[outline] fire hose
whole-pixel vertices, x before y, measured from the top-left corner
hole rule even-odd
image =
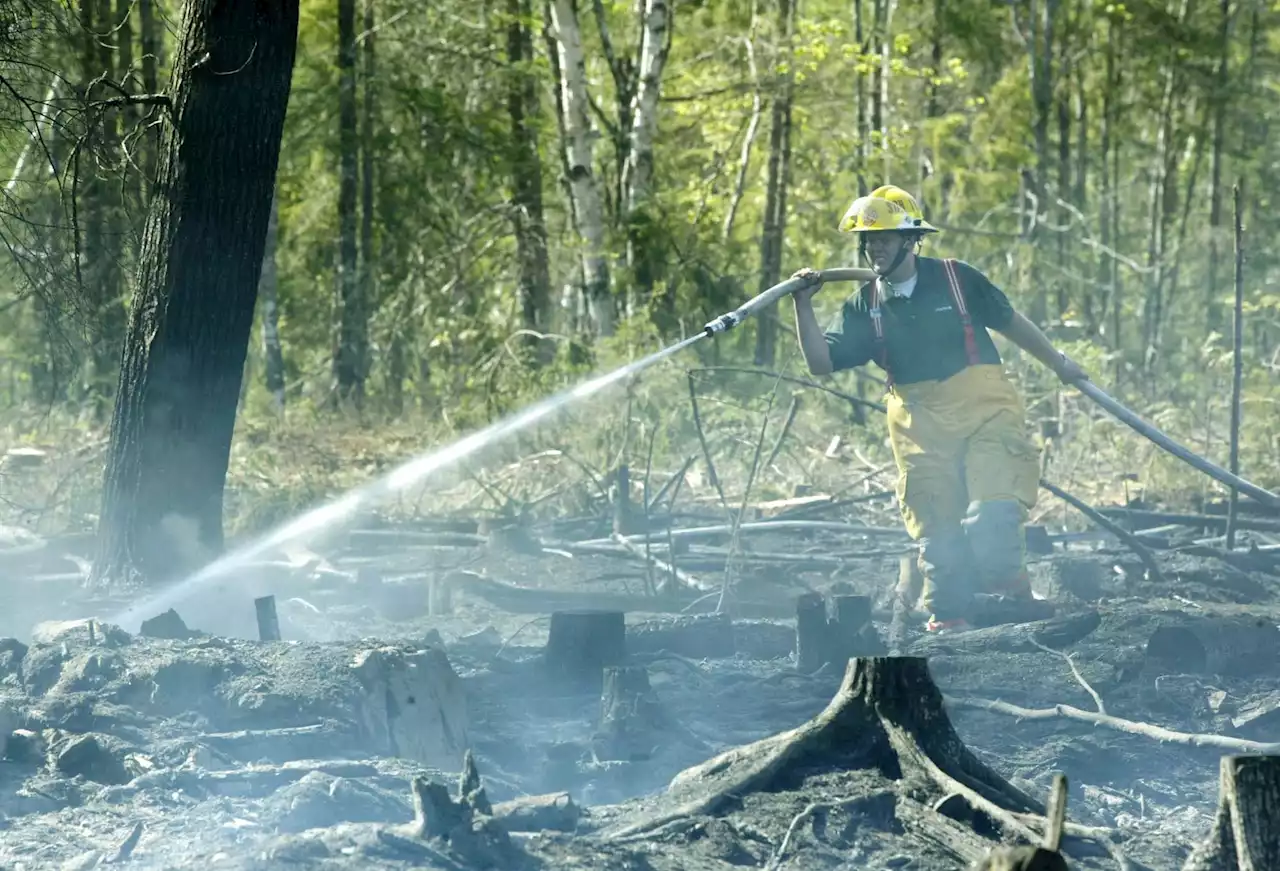
[[[1227,470],[1180,444],[1116,400],[1091,381],[1084,379],[1071,384],[1112,416],[1175,457],[1217,481],[1269,507],[1280,509],[1280,497],[1273,493]],[[804,276],[788,279],[760,293],[734,310],[708,323],[703,329],[707,337],[730,330],[782,298],[814,284],[815,277]],[[878,278],[872,270],[863,268],[835,268],[819,271],[823,283],[851,281],[869,282]]]

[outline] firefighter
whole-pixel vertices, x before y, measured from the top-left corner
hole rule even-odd
[[[838,323],[825,332],[816,320],[811,298],[821,285],[820,273],[804,268],[795,274],[814,281],[793,294],[800,348],[812,374],[825,375],[875,361],[887,374],[887,428],[898,471],[897,494],[906,531],[919,545],[918,563],[924,579],[922,605],[931,615],[925,628],[933,632],[965,629],[978,593],[1024,598],[1032,596],[1025,566],[1024,524],[1038,494],[1039,450],[1027,436],[1024,403],[1002,369],[1001,358],[987,330],[996,330],[1050,368],[1065,384],[1088,378],[1083,369],[1064,354],[978,270],[964,262],[924,257],[918,252],[926,235],[939,232],[926,221],[916,199],[896,186],[884,186],[854,201],[839,223],[840,232],[856,234],[860,253],[878,277],[845,301]]]

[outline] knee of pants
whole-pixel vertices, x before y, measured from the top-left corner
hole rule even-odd
[[[920,540],[919,563],[922,573],[931,580],[940,575],[949,576],[966,573],[971,566],[972,556],[969,543],[961,529],[957,528],[954,532],[927,537]]]
[[[985,577],[1004,578],[1022,571],[1025,555],[1023,524],[1025,509],[1017,499],[1000,499],[972,503],[963,525],[969,544],[976,557],[976,564],[980,573]]]

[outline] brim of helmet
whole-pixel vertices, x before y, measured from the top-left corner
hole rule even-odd
[[[941,231],[933,226],[922,222],[922,224],[911,228],[850,228],[840,227],[838,232],[849,234],[876,233],[885,232],[900,232],[937,233]]]

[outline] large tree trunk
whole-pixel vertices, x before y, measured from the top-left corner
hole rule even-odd
[[[286,404],[285,381],[285,366],[279,329],[278,280],[276,257],[278,237],[278,194],[272,196],[262,267],[259,284],[259,295],[261,300],[262,338],[265,363],[265,383],[273,398],[273,404],[278,412],[282,412]]]
[[[507,0],[508,59],[511,66],[508,96],[508,109],[512,127],[511,159],[512,201],[512,217],[517,246],[519,293],[524,328],[541,334],[551,329],[550,286],[546,228],[543,209],[541,164],[535,125],[538,114],[537,81],[530,68],[534,59],[532,38],[528,25],[531,14],[530,0]],[[531,337],[530,347],[551,348],[535,337]],[[542,354],[537,359],[545,360],[548,355]]]
[[[630,133],[627,162],[624,170],[625,214],[627,233],[627,264],[631,274],[633,291],[642,303],[650,298],[654,284],[656,256],[652,228],[657,223],[648,206],[653,181],[653,146],[657,127],[662,74],[669,51],[671,36],[670,10],[665,0],[645,0],[638,80]]]
[[[780,90],[773,103],[771,115],[771,128],[764,224],[761,239],[761,267],[759,288],[762,292],[780,281],[786,224],[786,209],[790,156],[791,115],[794,78],[791,69],[791,42],[794,33],[796,0],[779,0],[779,31],[783,45],[781,50],[787,66]],[[776,354],[778,326],[776,303],[762,311],[756,319],[755,365],[772,367]]]
[[[589,106],[586,71],[577,16],[572,0],[556,0],[551,4],[552,22],[557,41],[560,75],[559,92],[565,127],[564,147],[568,161],[569,178],[582,246],[583,275],[589,315],[598,335],[609,336],[614,332],[614,304],[610,294],[608,265],[605,256],[603,213],[599,189],[593,170],[592,135],[588,116]]]
[[[338,244],[337,259],[337,326],[333,353],[334,397],[339,404],[350,403],[358,408],[363,403],[366,359],[368,344],[368,311],[359,274],[357,240],[358,140],[356,81],[355,0],[338,0],[339,140]]]
[[[223,543],[222,502],[237,402],[251,330],[296,47],[299,0],[191,0],[186,6],[174,79],[172,120],[166,131],[156,193],[144,232],[137,292],[131,310],[108,451],[93,584],[172,580],[220,551]]]

